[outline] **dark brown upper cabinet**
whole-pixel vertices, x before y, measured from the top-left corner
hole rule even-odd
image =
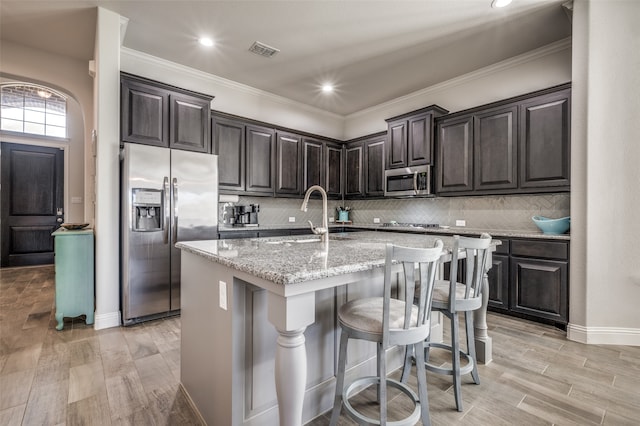
[[[212,122],[214,146],[214,152],[219,156],[218,160],[219,188],[221,193],[240,193],[258,195],[274,195],[276,162],[276,146],[275,131],[270,128],[254,125],[236,119],[219,116],[214,116]]]
[[[169,95],[170,101],[170,127],[171,131],[170,136],[169,147],[172,148],[206,153],[210,152],[210,100],[184,94],[172,94]]]
[[[513,189],[518,187],[517,174],[517,106],[513,105],[504,106],[477,114],[474,118],[474,141],[473,145],[474,153],[474,190]]]
[[[246,187],[245,189],[247,193],[262,193],[273,195],[274,191],[275,175],[275,151],[276,147],[275,140],[275,131],[269,128],[247,125],[245,129],[246,147],[247,156],[246,159]]]
[[[342,197],[342,146],[331,142],[305,137],[303,137],[303,194],[310,187],[314,185],[319,185],[325,189],[329,198],[336,199]],[[319,197],[319,193],[312,193],[313,198]]]
[[[168,147],[169,131],[168,111],[169,107],[169,95],[167,91],[135,80],[130,80],[123,77],[121,81],[121,141],[165,147]]]
[[[438,132],[438,154],[436,166],[436,192],[441,193],[467,192],[473,190],[473,116],[462,116],[440,121],[437,126]]]
[[[342,159],[343,151],[343,146],[339,144],[325,143],[326,173],[326,190],[328,197],[334,199],[342,197],[342,189],[343,163]]]
[[[219,188],[221,192],[230,192],[245,191],[245,132],[246,124],[242,122],[221,117],[214,116],[212,122],[212,126],[214,153],[218,155]]]
[[[384,196],[384,188],[385,152],[385,146],[386,140],[385,136],[369,138],[364,141],[364,175],[365,179],[364,186],[366,197],[380,197]]]
[[[121,73],[121,141],[129,142],[201,152],[210,152],[210,104],[212,97],[189,91],[128,74]]]
[[[276,184],[275,191],[276,195],[290,196],[299,196],[302,192],[301,164],[302,140],[302,136],[289,133],[278,132],[276,138]]]
[[[568,187],[570,183],[570,88],[555,93],[538,96],[524,102],[520,106],[520,187],[525,188],[554,187]]]
[[[324,187],[324,168],[325,164],[323,160],[324,149],[323,142],[318,140],[307,138],[303,138],[303,192],[313,185],[319,185]]]
[[[369,198],[379,198],[384,196],[384,173],[387,154],[385,149],[387,138],[387,132],[384,132],[355,139],[348,142],[345,149],[345,182],[344,195],[346,199]]]
[[[570,85],[563,85],[534,93],[449,115],[436,120],[437,133],[436,190],[438,195],[467,195],[531,193],[569,190],[570,140]]]
[[[433,139],[434,119],[446,113],[447,111],[435,105],[428,107],[386,120],[388,124],[387,139],[387,150],[386,168],[389,169],[429,164],[433,164]]]
[[[363,155],[364,146],[362,141],[352,143],[348,143],[345,150],[345,198],[360,198],[364,196],[364,168],[363,163],[364,153]]]
[[[437,193],[451,193],[479,191],[490,191],[498,189],[517,189],[517,106],[509,105],[443,120],[437,124],[439,143],[436,182]]]

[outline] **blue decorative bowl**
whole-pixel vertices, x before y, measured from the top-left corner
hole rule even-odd
[[[541,216],[533,216],[532,219],[533,221],[544,234],[557,235],[566,233],[570,227],[570,217],[567,217],[555,219],[546,218]]]

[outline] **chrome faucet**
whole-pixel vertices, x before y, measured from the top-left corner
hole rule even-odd
[[[307,212],[307,206],[309,199],[311,193],[317,190],[321,193],[323,201],[323,208],[322,227],[314,227],[310,219],[308,222],[310,226],[313,233],[321,236],[321,241],[328,241],[327,235],[328,233],[328,223],[327,200],[327,195],[325,190],[321,186],[317,185],[312,185],[314,186],[309,187],[305,195],[303,203],[301,207],[301,211]]]

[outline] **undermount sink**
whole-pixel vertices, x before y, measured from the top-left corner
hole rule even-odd
[[[263,243],[271,245],[294,244],[315,243],[321,242],[321,237],[312,237],[310,238],[286,239],[277,239],[269,240]],[[348,237],[335,235],[329,235],[329,240],[343,240],[348,239]]]
[[[267,241],[264,243],[268,244],[272,244],[276,245],[283,244],[295,244],[302,243],[321,242],[320,238],[309,238],[307,239],[295,239],[277,240]]]

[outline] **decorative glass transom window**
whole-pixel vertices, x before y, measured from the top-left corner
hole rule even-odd
[[[66,96],[43,86],[21,83],[3,84],[0,89],[0,102],[1,106],[0,115],[0,130],[64,138],[66,137]]]

